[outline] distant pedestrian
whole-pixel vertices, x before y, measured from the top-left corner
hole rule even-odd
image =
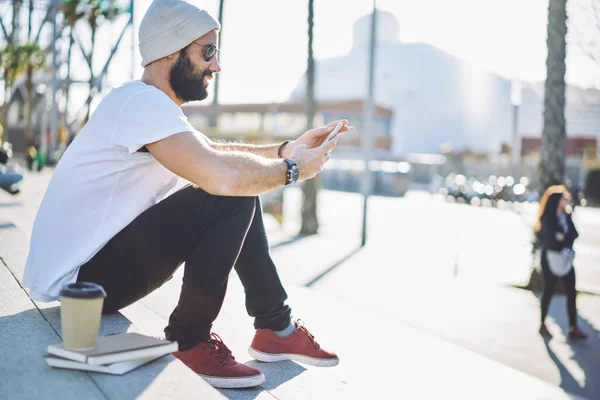
[[[580,185],[574,184],[570,187],[570,191],[572,198],[572,206],[573,212],[577,206],[581,204],[581,190],[579,186]]]
[[[558,279],[563,278],[567,294],[567,307],[569,323],[569,340],[584,340],[588,338],[587,334],[580,329],[577,323],[576,288],[575,271],[573,265],[573,244],[578,235],[572,219],[569,204],[571,196],[567,188],[563,185],[556,185],[548,188],[540,200],[540,206],[538,220],[535,228],[541,243],[541,262],[544,281],[544,289],[541,302],[541,319],[540,334],[549,340],[552,336],[546,327],[545,321]]]
[[[31,145],[26,148],[25,157],[26,164],[29,171],[33,171],[35,162],[37,158],[37,149],[32,145]]]

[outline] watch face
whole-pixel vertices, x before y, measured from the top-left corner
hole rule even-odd
[[[291,167],[291,174],[292,179],[294,182],[298,180],[299,176],[299,168],[295,165]]]
[[[293,161],[289,160],[284,160],[288,167],[286,173],[286,180],[285,184],[288,185],[295,183],[296,183],[299,178],[300,172],[298,167]]]

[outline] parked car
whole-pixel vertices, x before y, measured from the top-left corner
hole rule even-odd
[[[452,198],[456,201],[476,205],[482,204],[484,200],[490,201],[493,206],[497,206],[501,201],[506,202],[519,202],[534,201],[536,194],[530,190],[528,177],[521,177],[518,183],[512,176],[498,176],[492,175],[484,179],[472,177],[466,177],[465,175],[451,173],[444,179],[438,178],[433,181],[431,186],[436,193]]]

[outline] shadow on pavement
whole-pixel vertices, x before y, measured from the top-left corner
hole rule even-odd
[[[7,229],[16,228],[16,226],[14,224],[10,223],[0,223],[0,229]]]
[[[132,399],[144,395],[172,360],[164,357],[119,377],[97,373],[88,373],[71,370],[49,367],[44,360],[48,345],[60,343],[59,306],[41,310],[36,308],[21,311],[15,314],[0,317],[0,349],[0,370],[3,374],[0,389],[0,398],[53,398],[78,399],[87,398],[98,398],[90,394],[89,390],[95,387],[108,398]],[[109,334],[130,326],[124,317],[110,316],[102,321],[103,327],[101,334]],[[40,393],[46,394],[40,397]]]
[[[15,207],[23,205],[24,204],[20,201],[15,201],[17,202],[8,202],[0,203],[0,207]]]
[[[284,361],[273,363],[264,363],[252,360],[244,364],[257,369],[264,373],[266,380],[261,386],[245,389],[219,389],[220,392],[229,399],[242,400],[251,400],[256,398],[265,390],[272,390],[302,374],[307,369],[292,361]]]
[[[585,394],[585,389],[581,387],[571,374],[568,369],[564,366],[560,360],[552,350],[549,345],[550,341],[546,340],[545,342],[545,346],[549,356],[556,365],[558,369],[560,374],[561,382],[560,387],[566,391],[580,396]]]
[[[304,285],[306,287],[311,287],[328,274],[330,273],[342,264],[363,249],[360,246],[348,254],[321,273],[311,280]]]
[[[585,379],[583,386],[578,382],[569,370],[550,348],[547,340],[545,344],[549,355],[559,370],[561,378],[561,382],[560,387],[566,391],[590,399],[600,399],[600,383],[597,378],[600,370],[600,331],[594,328],[586,319],[579,316],[578,323],[582,330],[589,334],[589,338],[586,342],[570,341],[567,342],[572,351],[571,359],[577,363],[579,367],[584,373]],[[566,312],[566,309],[560,309],[554,308],[550,313],[562,330],[565,338],[568,338],[569,329]]]
[[[275,249],[277,248],[286,246],[297,242],[301,240],[309,237],[314,235],[297,235],[287,240],[282,241],[270,246],[271,249]]]

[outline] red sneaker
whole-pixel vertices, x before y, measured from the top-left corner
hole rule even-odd
[[[589,335],[582,330],[577,326],[575,327],[570,329],[569,334],[569,339],[572,340],[578,340],[583,341],[588,339]]]
[[[301,324],[295,321],[296,329],[290,336],[284,338],[277,336],[272,330],[264,329],[258,329],[248,351],[251,356],[260,361],[265,362],[273,362],[285,360],[292,360],[313,366],[326,367],[336,366],[339,362],[339,358],[335,353],[324,350],[320,346],[315,340],[313,335]]]
[[[213,386],[217,388],[243,388],[257,386],[265,382],[265,376],[261,371],[243,364],[236,362],[231,352],[216,333],[211,333],[211,339],[205,342],[201,342],[193,348],[187,350],[174,352],[173,355]]]

